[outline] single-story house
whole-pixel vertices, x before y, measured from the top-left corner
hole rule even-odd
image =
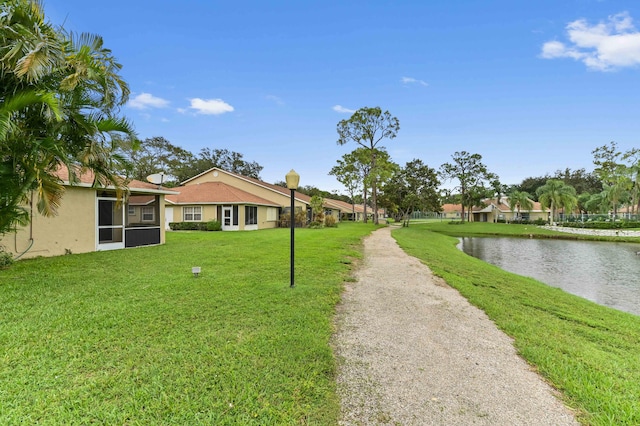
[[[230,172],[214,167],[183,182],[181,186],[172,189],[181,193],[176,197],[168,197],[166,201],[167,213],[173,222],[189,221],[204,222],[211,220],[217,220],[221,222],[224,230],[249,230],[271,228],[277,227],[280,215],[288,213],[291,207],[291,193],[289,189],[253,178]],[[296,211],[304,211],[308,221],[311,217],[310,197],[295,190],[294,197],[294,204]]]
[[[539,219],[548,220],[549,213],[542,208],[540,202],[532,202],[534,207],[530,210],[526,210],[520,207],[519,213],[517,209],[511,210],[508,197],[503,197],[483,200],[484,207],[474,207],[472,210],[472,220],[476,222],[510,222],[516,220],[534,221]]]
[[[172,189],[181,194],[166,196],[166,229],[171,222],[206,222],[212,220],[220,221],[224,230],[250,230],[274,228],[278,226],[280,215],[289,213],[291,202],[291,191],[287,188],[269,183],[214,167],[183,182],[181,186]],[[343,201],[325,198],[323,206],[325,216],[334,216],[338,222],[344,215],[351,220],[364,220],[364,206],[360,205],[353,206]],[[311,220],[310,196],[295,191],[294,200],[296,211],[305,211],[307,221]],[[373,216],[370,207],[367,211],[368,217]]]
[[[454,204],[448,203],[442,205],[441,208],[442,210],[440,214],[442,219],[461,220],[462,208],[461,204]],[[467,216],[467,212],[465,208],[465,216]]]
[[[30,224],[19,228],[14,232],[0,236],[0,242],[9,253],[24,258],[43,256],[51,256],[161,244],[165,243],[164,214],[164,196],[175,193],[149,183],[133,180],[128,185],[130,196],[124,202],[118,202],[114,187],[92,187],[94,176],[90,172],[79,175],[79,182],[69,183],[68,169],[61,167],[56,173],[66,189],[55,217],[45,217],[38,213],[34,204],[36,195],[32,193],[32,202],[26,207],[32,211]]]
[[[330,215],[335,217],[337,221],[344,219],[352,221],[358,221],[363,219],[364,211],[362,205],[353,205],[344,201],[334,199],[324,198],[325,216]]]
[[[277,226],[281,206],[271,201],[235,187],[223,182],[204,182],[177,187],[179,194],[166,196],[165,217],[166,222],[165,226],[168,230],[170,222],[205,222],[215,220],[221,223],[223,231],[236,230],[254,230],[272,228]]]

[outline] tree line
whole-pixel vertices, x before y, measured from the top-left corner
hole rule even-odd
[[[383,207],[397,219],[402,219],[404,225],[408,225],[408,219],[414,211],[440,212],[443,203],[460,204],[462,220],[475,207],[483,207],[486,199],[507,196],[510,207],[519,216],[522,210],[532,210],[534,201],[540,202],[542,208],[550,210],[552,222],[557,219],[559,211],[589,213],[612,213],[616,216],[621,206],[629,206],[629,213],[640,214],[640,150],[635,148],[623,152],[619,151],[615,141],[592,150],[594,171],[589,173],[584,169],[572,170],[568,168],[541,176],[525,178],[520,184],[506,185],[501,183],[498,175],[488,170],[480,154],[463,151],[455,152],[452,156],[452,161],[442,164],[437,171],[418,159],[414,159],[403,166],[394,163],[386,150],[380,143],[384,139],[394,139],[399,131],[399,120],[380,108],[364,107],[355,112],[349,119],[342,120],[337,124],[338,142],[341,146],[351,141],[358,145],[352,152],[345,154],[329,172],[344,186],[352,203],[362,202],[366,208],[370,204],[373,211],[373,220],[378,224],[378,207]],[[453,190],[440,190],[440,179],[453,181],[457,184]]]
[[[135,179],[144,180],[151,174],[162,172],[166,174],[167,180],[164,184],[171,187],[214,167],[245,176],[259,179],[263,166],[253,161],[245,160],[243,154],[223,148],[203,148],[196,154],[173,144],[164,138],[158,136],[139,141],[124,141],[120,146],[121,153],[128,160],[129,168],[120,171]]]
[[[344,155],[328,173],[344,185],[352,200],[356,199],[356,194],[361,194],[365,209],[365,222],[367,217],[368,196],[371,195],[372,216],[375,223],[379,223],[378,210],[383,207],[394,216],[403,220],[404,226],[408,225],[408,220],[413,211],[440,211],[442,198],[439,190],[440,178],[458,181],[459,200],[463,207],[469,210],[480,202],[499,184],[497,175],[488,171],[480,154],[472,154],[465,151],[457,152],[452,156],[452,162],[443,164],[438,172],[419,159],[414,159],[401,166],[392,161],[385,147],[380,144],[383,139],[395,139],[400,128],[398,118],[378,107],[365,107],[356,111],[349,119],[342,120],[337,124],[338,139],[337,144],[342,145],[351,142],[359,145],[355,150]]]

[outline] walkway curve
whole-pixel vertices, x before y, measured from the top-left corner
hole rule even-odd
[[[336,332],[333,343],[338,362],[338,390],[342,406],[340,425],[578,425],[572,412],[561,403],[553,389],[536,374],[526,362],[517,355],[510,338],[500,331],[484,312],[474,307],[454,289],[432,274],[428,267],[402,251],[391,236],[389,227],[378,229],[364,240],[364,260],[355,275],[356,283],[347,283],[336,317]]]

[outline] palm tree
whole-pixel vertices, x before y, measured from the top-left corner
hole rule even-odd
[[[595,194],[591,195],[585,203],[585,208],[587,211],[587,213],[606,213],[608,209],[608,203],[606,199],[606,195],[603,190],[602,192]]]
[[[538,188],[536,192],[539,201],[545,210],[548,206],[551,211],[551,222],[555,222],[557,209],[562,208],[569,210],[576,206],[577,202],[576,191],[572,186],[566,185],[563,181],[555,179],[548,179],[546,184]]]
[[[640,149],[634,148],[623,154],[623,159],[626,160],[630,163],[628,167],[628,176],[631,181],[631,195],[632,199],[631,202],[632,212],[638,213],[640,209]]]
[[[632,181],[627,175],[619,174],[613,179],[611,184],[603,183],[603,192],[612,209],[614,217],[614,221],[616,219],[620,200],[628,194],[628,190],[632,188]]]
[[[117,108],[126,102],[129,92],[128,87],[118,74],[121,66],[115,61],[109,50],[103,48],[101,38],[84,34],[78,38],[56,29],[46,21],[41,3],[36,0],[7,0],[0,5],[0,234],[7,232],[18,224],[23,224],[30,218],[22,206],[29,202],[33,191],[38,197],[37,206],[40,213],[49,216],[56,214],[64,188],[55,173],[62,164],[68,168],[71,181],[84,171],[91,170],[95,176],[94,185],[114,185],[123,196],[127,182],[115,175],[116,166],[122,159],[115,155],[119,138],[114,135],[134,136],[131,126],[126,120],[117,117]]]
[[[520,210],[523,209],[530,212],[533,208],[533,202],[529,193],[522,191],[515,190],[510,193],[509,198],[509,206],[512,212],[517,211],[515,218],[517,219],[521,219]]]

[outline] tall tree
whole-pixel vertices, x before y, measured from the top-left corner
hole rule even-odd
[[[603,194],[611,207],[612,208],[614,220],[617,216],[619,207],[622,200],[628,201],[629,190],[632,188],[632,180],[626,175],[620,174],[615,177],[610,184],[604,184]]]
[[[518,191],[525,192],[529,193],[534,201],[538,201],[536,193],[537,189],[545,184],[547,180],[551,179],[551,175],[547,174],[544,176],[534,176],[523,179],[521,183],[514,186]]]
[[[565,184],[563,181],[555,179],[551,179],[546,182],[548,183],[537,189],[538,198],[543,208],[550,208],[551,217],[551,222],[555,222],[557,210],[564,207],[565,210],[570,210],[577,205],[577,200],[576,193],[574,188]]]
[[[602,192],[595,194],[590,195],[589,199],[584,203],[584,207],[587,213],[598,213],[602,214],[607,212],[608,208],[608,201],[606,198],[606,194],[603,190]]]
[[[640,150],[636,148],[633,148],[624,153],[622,159],[628,163],[628,176],[631,182],[631,198],[632,196],[631,205],[637,214],[640,210]]]
[[[166,172],[169,185],[175,185],[214,167],[242,175],[259,179],[259,174],[263,167],[257,163],[245,161],[242,154],[228,149],[216,149],[204,148],[196,155],[189,151],[173,144],[164,138],[158,136],[142,140],[137,147],[129,143],[124,150],[126,155],[134,165],[133,175],[136,179],[145,180],[147,176],[153,173]]]
[[[633,185],[628,167],[623,163],[624,155],[618,150],[616,142],[612,141],[607,145],[600,146],[592,151],[594,157],[593,162],[596,167],[594,173],[601,179],[605,199],[609,201],[610,208],[612,209],[615,217],[617,214],[620,199],[625,195],[626,191],[632,189]]]
[[[195,171],[194,176],[211,168],[216,167],[234,173],[253,178],[258,179],[263,167],[256,162],[248,162],[243,159],[243,154],[225,149],[211,148],[202,148],[197,157],[196,165],[197,169]]]
[[[585,192],[594,193],[602,191],[602,183],[596,174],[587,172],[584,168],[573,170],[569,168],[565,168],[564,170],[557,170],[552,178],[561,180],[566,184],[573,187],[579,195],[580,194]]]
[[[439,194],[437,189],[440,183],[436,171],[423,163],[421,159],[415,159],[405,164],[405,168],[398,168],[389,181],[383,186],[384,190],[381,199],[382,204],[388,208],[396,212],[398,217],[402,219],[404,227],[408,227],[411,214],[415,211],[440,211]]]
[[[342,159],[337,160],[337,165],[330,170],[329,175],[333,175],[345,188],[349,195],[352,206],[352,214],[355,219],[355,197],[362,187],[364,183],[364,178],[361,167],[358,164],[357,156],[352,153],[343,155]]]
[[[25,224],[29,219],[23,206],[29,203],[31,193],[37,194],[37,208],[42,215],[53,216],[61,200],[64,188],[56,173],[61,164],[68,169],[71,183],[77,181],[79,174],[91,169],[94,176],[94,185],[113,185],[121,197],[126,189],[126,181],[117,176],[115,171],[122,168],[124,159],[117,154],[119,139],[133,137],[132,126],[123,118],[117,116],[118,108],[126,102],[129,94],[128,86],[119,75],[120,66],[98,36],[86,34],[78,36],[56,28],[47,22],[40,2],[32,0],[8,0],[0,3],[0,183],[0,234],[5,233],[19,224]]]
[[[364,208],[364,222],[367,223],[368,189],[370,186],[372,166],[370,161],[371,157],[368,149],[360,147],[349,153],[344,155],[342,160],[338,160],[338,171],[344,167],[348,168],[354,173],[353,177],[359,179],[360,183],[359,187],[362,191],[362,201]],[[377,152],[377,157],[385,160],[389,158],[388,154],[383,151]],[[354,215],[355,217],[355,205],[357,196],[353,192],[351,201]]]
[[[497,180],[497,176],[487,170],[487,168],[482,162],[482,156],[479,154],[471,154],[465,151],[455,152],[452,156],[454,162],[443,164],[440,168],[440,173],[443,178],[448,180],[457,179],[459,183],[456,189],[460,192],[462,211],[461,210],[463,223],[465,219],[465,206],[469,212],[478,201],[486,196],[485,183]]]
[[[592,196],[593,195],[587,192],[586,192],[579,194],[577,197],[577,204],[576,206],[580,212],[581,213],[585,213],[585,214],[589,213],[588,204],[588,203]]]
[[[167,180],[162,184],[178,184],[181,180],[185,180],[191,176],[190,166],[196,161],[194,154],[180,147],[174,145],[163,137],[155,136],[157,137],[147,138],[137,143],[123,143],[123,152],[133,165],[132,177],[136,179],[145,181],[148,175],[163,172],[167,175]]]
[[[614,181],[619,173],[621,163],[620,161],[622,153],[618,151],[617,144],[614,140],[607,145],[604,145],[596,148],[592,152],[594,158],[593,162],[596,167],[594,172],[600,179],[603,183],[610,184]]]
[[[387,111],[382,111],[380,107],[369,108],[365,107],[358,110],[347,120],[341,120],[337,126],[337,130],[339,137],[337,144],[342,145],[352,141],[369,150],[371,170],[376,170],[377,154],[382,147],[378,144],[384,139],[392,139],[396,137],[399,130],[399,120]],[[378,224],[377,188],[378,184],[377,176],[373,175],[371,183],[374,223]]]

